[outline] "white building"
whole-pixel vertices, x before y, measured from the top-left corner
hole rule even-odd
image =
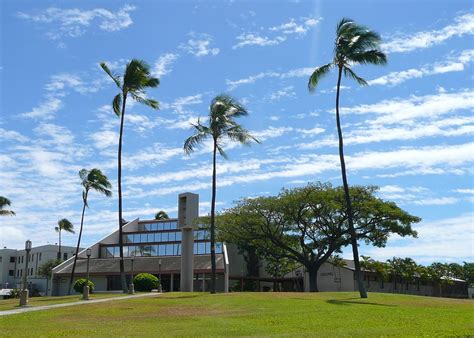
[[[46,288],[49,282],[46,278],[39,275],[38,272],[39,267],[50,260],[56,260],[58,257],[58,245],[43,245],[31,249],[29,256],[28,271],[25,271],[26,265],[26,251],[6,248],[0,250],[0,288],[10,289],[22,287],[23,277],[26,273],[30,292],[37,290],[40,294],[47,294]],[[61,259],[66,260],[73,256],[75,252],[75,247],[63,246],[61,248],[62,255]]]

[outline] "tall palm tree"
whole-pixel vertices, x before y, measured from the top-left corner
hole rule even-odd
[[[215,236],[215,214],[216,192],[216,160],[217,151],[224,159],[228,159],[223,147],[225,139],[246,145],[250,145],[252,141],[261,143],[245,129],[234,120],[237,118],[248,115],[247,111],[241,104],[231,97],[226,95],[221,94],[214,98],[210,105],[209,114],[209,118],[205,126],[198,120],[197,124],[192,124],[195,130],[195,134],[186,139],[184,145],[184,151],[188,154],[192,153],[197,145],[200,144],[208,138],[212,138],[213,154],[212,190],[211,209],[210,230],[211,250],[211,268],[212,268],[210,289],[211,293],[215,293],[216,275]]]
[[[122,142],[127,98],[130,96],[133,100],[150,107],[154,109],[159,109],[159,105],[157,101],[145,97],[145,89],[159,86],[159,79],[151,76],[149,65],[142,60],[132,59],[127,65],[123,76],[121,77],[112,73],[105,63],[99,64],[102,68],[111,78],[118,87],[120,91],[113,99],[112,106],[115,113],[120,119],[120,125],[118,151],[118,173],[117,177],[118,183],[118,206],[119,212],[118,219],[119,235],[120,267],[121,283],[123,292],[127,294],[128,290],[124,268],[122,228],[122,163]]]
[[[344,188],[349,229],[351,235],[351,239],[356,275],[361,298],[367,298],[367,294],[361,273],[355,229],[353,223],[353,215],[345,164],[344,155],[343,138],[340,120],[339,107],[339,100],[342,74],[347,77],[354,79],[360,85],[364,86],[368,83],[352,70],[352,66],[360,64],[369,64],[382,65],[387,63],[387,58],[385,54],[379,50],[381,39],[377,33],[363,26],[359,25],[352,20],[344,18],[337,25],[333,60],[329,63],[315,69],[309,79],[308,85],[309,91],[314,91],[320,80],[334,68],[338,71],[336,98],[336,120],[339,143],[339,151],[342,179]]]
[[[7,207],[11,206],[11,202],[8,198],[1,196],[0,197],[0,216],[14,216],[15,214],[15,212],[11,210],[5,209],[5,207]]]
[[[75,271],[81,240],[83,229],[85,210],[88,205],[88,195],[90,191],[95,191],[108,197],[112,196],[111,190],[112,186],[108,179],[106,175],[104,175],[100,169],[94,168],[90,170],[84,169],[79,170],[79,176],[81,180],[81,184],[83,188],[82,196],[83,200],[83,206],[81,218],[80,229],[74,259],[68,290],[68,294],[71,294],[71,290],[74,277]]]
[[[165,220],[169,219],[169,217],[167,213],[165,211],[162,210],[158,211],[155,215],[155,220]]]
[[[74,234],[75,233],[74,230],[73,224],[68,220],[64,218],[58,221],[58,226],[55,227],[55,231],[58,232],[59,236],[59,241],[58,260],[62,259],[61,258],[61,232],[64,231]]]

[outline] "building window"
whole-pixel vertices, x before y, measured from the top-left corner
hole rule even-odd
[[[63,254],[63,259],[64,261],[67,260],[68,256],[68,254],[66,253]]]
[[[10,263],[15,263],[15,257],[10,257]]]
[[[40,251],[39,256],[39,261],[43,260],[42,259],[42,254]]]
[[[0,256],[0,263],[2,263],[3,258],[4,257]]]
[[[14,276],[14,270],[9,270],[9,276]]]

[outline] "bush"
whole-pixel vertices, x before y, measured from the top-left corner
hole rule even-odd
[[[83,287],[86,285],[87,281],[86,279],[82,278],[80,279],[79,279],[74,283],[73,287],[75,291],[82,294],[83,290]],[[94,289],[94,283],[89,280],[88,284],[87,284],[89,287],[89,292],[92,293]]]
[[[144,291],[148,292],[152,290],[153,289],[157,289],[159,284],[159,279],[155,276],[151,274],[147,273],[141,273],[136,276],[135,276],[133,281],[135,289],[138,291]]]

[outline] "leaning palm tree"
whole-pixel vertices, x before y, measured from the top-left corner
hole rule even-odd
[[[165,211],[162,210],[158,211],[155,215],[155,220],[165,220],[169,219],[169,217],[167,213]]]
[[[159,79],[151,76],[149,65],[141,60],[133,59],[127,64],[123,77],[113,74],[105,63],[99,64],[102,68],[112,79],[120,91],[113,99],[112,106],[115,113],[120,119],[120,125],[118,151],[118,173],[117,177],[118,183],[118,207],[119,213],[118,217],[119,237],[120,265],[120,272],[122,289],[124,293],[128,293],[128,288],[124,268],[122,228],[122,178],[122,143],[126,105],[127,99],[129,96],[134,100],[155,109],[159,109],[159,105],[157,101],[145,97],[145,89],[159,86]]]
[[[226,95],[221,94],[214,98],[210,105],[209,114],[209,118],[205,126],[198,120],[197,124],[192,124],[195,130],[195,134],[186,139],[184,146],[185,153],[189,154],[193,152],[196,146],[208,138],[212,138],[213,156],[212,189],[211,207],[210,228],[211,252],[211,268],[212,268],[210,289],[211,293],[216,293],[216,267],[215,244],[215,214],[216,192],[216,160],[217,151],[223,158],[228,159],[223,147],[224,141],[228,140],[240,143],[246,145],[250,145],[252,141],[261,143],[245,129],[234,120],[237,118],[248,115],[247,111],[241,104],[231,97]]]
[[[344,18],[337,25],[333,60],[329,63],[315,69],[309,79],[308,87],[310,91],[314,91],[320,80],[334,68],[336,68],[338,73],[336,93],[336,120],[339,143],[339,153],[343,185],[344,189],[347,212],[349,230],[351,235],[351,239],[356,275],[359,290],[361,298],[367,298],[367,294],[361,273],[359,259],[356,234],[353,222],[353,215],[345,164],[344,155],[343,138],[340,120],[339,107],[339,100],[342,74],[353,79],[360,85],[364,86],[368,83],[352,70],[352,66],[360,64],[370,64],[381,65],[386,64],[387,58],[385,54],[379,50],[381,39],[377,33],[357,24],[350,19]]]
[[[90,170],[84,169],[79,170],[79,176],[81,180],[81,184],[83,188],[82,196],[83,202],[83,207],[82,211],[80,227],[76,249],[74,259],[68,290],[68,294],[71,294],[71,290],[74,277],[77,260],[80,246],[83,229],[85,210],[88,205],[88,195],[90,191],[95,191],[104,195],[111,198],[112,194],[111,190],[112,186],[107,177],[107,176],[102,173],[100,169],[94,168]]]
[[[55,227],[55,231],[58,232],[59,237],[59,241],[58,258],[56,259],[60,260],[61,258],[61,235],[62,231],[65,231],[73,234],[75,233],[74,230],[73,224],[68,220],[64,218],[58,221],[58,226]]]
[[[15,214],[15,212],[11,210],[5,209],[5,207],[9,207],[11,206],[11,202],[8,198],[1,196],[0,197],[0,216],[14,216]]]

